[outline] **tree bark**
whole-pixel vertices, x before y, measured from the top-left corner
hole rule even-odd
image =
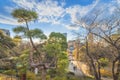
[[[26,73],[24,73],[23,75],[22,73],[21,80],[26,80]]]
[[[119,80],[120,77],[120,55],[117,56],[113,62],[112,64],[112,75],[113,75],[113,80]],[[120,53],[118,49],[118,54]],[[115,63],[117,66],[115,67]],[[116,71],[115,70],[116,69]],[[118,63],[117,62],[118,62]],[[117,64],[116,63],[117,63]]]
[[[113,80],[117,80],[115,78],[115,65],[116,61],[113,61],[112,64],[112,72]]]
[[[39,53],[39,52],[34,44],[34,43],[31,36],[29,38],[31,45],[33,48],[34,50],[35,48],[35,51]],[[27,30],[29,31],[29,27],[27,21],[25,21],[26,23]]]
[[[117,64],[117,68],[116,73],[114,72],[113,80],[114,79],[115,80],[119,80],[120,78],[119,79],[120,75],[120,59]],[[115,70],[115,67],[114,68]]]
[[[43,67],[41,70],[41,76],[42,80],[46,80],[46,70],[44,66]]]
[[[36,47],[33,41],[31,35],[29,38],[31,44],[32,50],[31,48],[32,51],[30,53],[30,59],[32,62],[33,64],[33,59],[32,58],[34,50],[38,53],[39,53],[39,56],[37,56],[40,64],[40,61],[42,61],[42,58],[40,54],[40,53]],[[25,20],[26,25],[27,29],[28,32],[29,30],[28,22]]]
[[[86,52],[87,56],[91,59],[90,60],[93,70],[95,78],[95,80],[101,80],[99,77],[96,67],[92,58],[89,53],[88,41],[86,37]]]
[[[98,72],[99,80],[101,80],[101,71],[100,73],[101,66],[99,61],[97,61],[98,63]]]

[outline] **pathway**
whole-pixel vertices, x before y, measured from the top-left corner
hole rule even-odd
[[[81,69],[78,68],[73,61],[70,61],[69,63],[69,67],[68,68],[70,72],[72,72],[77,76],[83,76],[84,75]]]

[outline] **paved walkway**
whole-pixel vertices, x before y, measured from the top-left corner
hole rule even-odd
[[[88,70],[90,69],[86,66],[88,65],[85,65],[85,63],[79,61],[75,61],[73,57],[73,55],[69,55],[68,57],[70,61],[69,62],[69,68],[68,66],[69,71],[74,73],[76,76],[92,76],[90,75],[89,75]],[[110,78],[106,78],[102,77],[102,80],[114,80]]]
[[[69,63],[69,67],[68,68],[70,72],[72,72],[77,76],[83,76],[84,75],[81,69],[80,69],[75,65],[73,61],[70,61]]]
[[[85,65],[86,64],[79,61],[75,61],[72,54],[69,54],[68,57],[70,61],[69,62],[69,67],[68,68],[70,72],[72,72],[77,76],[82,76],[87,75],[88,77],[87,73],[88,75],[87,71],[88,73],[87,69],[88,70],[87,66]]]

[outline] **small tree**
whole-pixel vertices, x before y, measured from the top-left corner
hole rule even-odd
[[[56,67],[49,70],[49,75],[50,75],[52,79],[56,78],[60,76],[63,76],[61,77],[65,76],[66,72],[65,69],[66,71],[67,63],[67,57],[66,53],[67,43],[66,38],[63,34],[59,33],[52,32],[49,36],[49,38],[47,43],[45,47],[45,49],[47,53],[46,57],[48,61],[52,62],[52,61],[54,62],[50,65],[54,67]],[[64,74],[63,72],[64,70]]]
[[[28,38],[29,38],[31,45],[30,57],[29,57],[31,61],[30,62],[31,66],[34,67],[38,66],[40,64],[43,64],[40,59],[42,59],[40,54],[41,54],[37,48],[33,41],[33,38],[37,38],[41,39],[46,38],[42,31],[40,29],[36,29],[30,30],[29,27],[28,22],[36,20],[38,17],[36,12],[28,10],[22,9],[17,9],[12,12],[13,17],[17,18],[18,20],[18,22],[25,23],[26,25],[26,27],[22,26],[18,26],[17,28],[14,28],[14,32],[19,33],[23,33],[24,36]],[[40,63],[38,64],[34,63],[33,59],[32,55],[33,57],[33,50],[35,50],[39,55],[39,61],[38,62]],[[36,65],[33,65],[34,64]]]
[[[120,20],[117,14],[112,15],[106,18],[99,19],[100,15],[100,11],[99,13],[100,9],[97,13],[95,10],[95,13],[91,13],[95,16],[93,17],[85,17],[81,19],[80,23],[86,30],[87,31],[95,36],[98,36],[101,40],[105,40],[103,41],[104,45],[104,46],[108,46],[109,45],[115,49],[117,51],[114,51],[115,55],[117,52],[117,54],[114,58],[113,63],[112,61],[113,66],[112,64],[112,69],[113,79],[115,80],[119,80],[120,70],[120,46],[119,42],[120,40],[120,36],[118,36],[115,38],[113,38],[114,35],[116,31],[116,29],[118,29],[120,24],[119,22]],[[115,68],[115,64],[117,65]],[[115,69],[116,67],[116,71]]]
[[[11,59],[10,61],[10,56],[11,58],[14,54],[11,53],[11,50],[16,46],[13,40],[11,39],[13,38],[8,37],[10,36],[4,35],[2,31],[0,31],[0,65],[1,63],[0,68],[9,69],[12,67],[12,63],[10,63]]]
[[[41,39],[39,40],[46,39],[46,37],[40,29],[31,29],[33,30],[29,29],[28,21],[29,22],[37,19],[37,14],[36,12],[23,9],[17,9],[13,11],[12,15],[19,20],[18,21],[18,22],[22,22],[23,24],[25,21],[26,26],[19,26],[13,29],[14,32],[22,34],[22,36],[23,36],[29,39],[31,44],[29,57],[30,59],[30,63],[31,67],[36,68],[34,67],[38,67],[41,71],[41,76],[42,80],[46,80],[46,72],[49,68],[50,69],[54,67],[50,65],[55,65],[53,64],[57,65],[57,54],[61,53],[62,50],[65,51],[67,47],[67,44],[65,36],[59,33],[51,33],[50,37],[47,43],[44,43],[36,45],[34,44],[33,39],[34,38],[39,39],[37,38]],[[52,40],[53,42],[50,41]],[[51,60],[53,61],[50,61]]]

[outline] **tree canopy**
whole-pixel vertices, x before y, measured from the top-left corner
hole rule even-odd
[[[61,46],[61,48],[64,52],[67,48],[67,41],[65,36],[61,33],[52,32],[49,36],[49,42],[54,44],[55,43],[59,43]]]
[[[35,11],[25,10],[27,9],[23,9],[19,8],[21,9],[17,9],[12,12],[13,17],[17,18],[18,20],[18,22],[26,22],[27,21],[28,22],[34,20],[36,20],[38,17],[37,13]]]

